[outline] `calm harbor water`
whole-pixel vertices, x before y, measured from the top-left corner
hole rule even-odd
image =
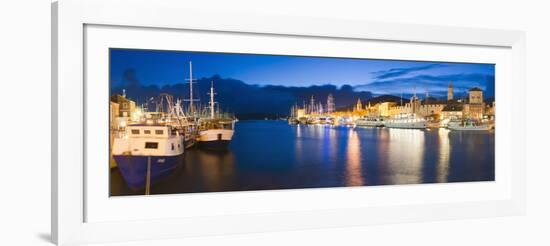
[[[477,181],[494,181],[494,132],[457,132],[444,129],[415,130],[411,129],[361,128],[338,126],[290,125],[285,121],[241,121],[236,123],[235,134],[228,151],[214,152],[194,148],[186,150],[184,160],[172,176],[151,186],[151,194],[161,194],[282,189],[405,184],[456,182]],[[142,195],[144,191],[133,191],[126,186],[117,168],[111,170],[111,195]]]

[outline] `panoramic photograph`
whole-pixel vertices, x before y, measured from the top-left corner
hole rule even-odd
[[[449,61],[414,61],[335,57],[317,57],[286,55],[226,53],[110,48],[109,53],[109,149],[110,195],[114,196],[225,192],[394,185],[495,181],[495,64],[461,63]]]

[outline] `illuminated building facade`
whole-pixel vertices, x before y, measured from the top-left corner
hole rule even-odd
[[[467,102],[464,107],[464,116],[468,118],[479,119],[483,118],[484,113],[485,109],[485,104],[483,100],[483,91],[479,88],[476,87],[469,90],[468,104]]]
[[[128,117],[132,116],[132,114],[136,109],[136,102],[133,101],[129,99],[123,94],[123,95],[116,94],[111,97],[111,102],[114,102],[119,104],[118,117]]]

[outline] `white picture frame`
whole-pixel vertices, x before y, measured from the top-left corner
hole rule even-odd
[[[239,13],[220,13],[207,10],[187,10],[184,1],[156,1],[61,0],[52,4],[52,231],[52,239],[58,244],[72,244],[170,238],[190,236],[303,229],[466,218],[486,217],[523,214],[525,209],[525,93],[524,32],[518,31],[355,21],[282,16],[263,16]],[[134,217],[130,214],[110,221],[107,207],[93,210],[94,214],[106,212],[101,219],[89,219],[91,210],[87,206],[95,201],[93,195],[88,194],[91,177],[87,177],[86,139],[90,137],[86,124],[86,110],[90,110],[89,93],[91,84],[86,84],[86,26],[103,26],[121,28],[143,28],[165,30],[208,31],[220,34],[259,35],[270,35],[300,39],[324,39],[386,42],[473,47],[497,47],[507,54],[502,59],[506,71],[502,72],[503,90],[496,96],[507,106],[505,110],[497,108],[502,124],[497,134],[497,145],[504,146],[506,151],[497,152],[497,160],[507,161],[505,177],[488,186],[462,183],[441,188],[437,185],[397,186],[369,188],[369,192],[385,193],[395,189],[396,195],[419,191],[426,197],[454,190],[465,193],[473,189],[481,189],[476,195],[463,200],[458,199],[428,200],[420,203],[406,197],[390,205],[382,202],[358,201],[354,207],[336,203],[329,206],[308,206],[290,205],[277,209],[248,213],[236,210],[230,213],[222,210],[209,215],[203,213],[199,216],[175,214],[171,217]],[[233,202],[276,199],[290,202],[289,197],[312,193],[322,196],[345,196],[363,194],[364,189],[339,188],[280,192],[250,192],[242,196],[215,194],[198,198],[197,207],[211,199],[222,202],[225,198]],[[152,206],[183,199],[177,196],[155,200]],[[498,191],[498,196],[489,196],[493,191]],[[142,203],[143,199],[135,199],[133,203]]]

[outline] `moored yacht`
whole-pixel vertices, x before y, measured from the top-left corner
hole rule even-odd
[[[385,126],[391,128],[398,128],[419,129],[425,129],[427,126],[427,121],[424,119],[419,117],[414,114],[400,114],[389,119],[385,120]]]
[[[115,139],[113,145],[113,156],[124,179],[129,187],[133,189],[139,189],[144,188],[147,184],[151,184],[164,178],[170,175],[181,162],[184,151],[184,138],[179,132],[168,125],[148,124],[135,124],[126,127],[127,134],[123,137]]]
[[[376,127],[381,127],[385,125],[384,120],[383,118],[379,117],[362,117],[356,120],[355,121],[355,126],[359,126]]]
[[[334,121],[335,125],[347,126],[351,126],[355,125],[355,122],[352,117],[346,116],[338,118]]]
[[[491,129],[491,125],[486,124],[482,124],[476,121],[470,119],[466,119],[461,122],[462,123],[456,124],[450,124],[448,125],[448,129],[456,131],[487,131]]]
[[[319,124],[324,125],[332,125],[334,122],[332,118],[327,116],[322,116],[318,117]]]

